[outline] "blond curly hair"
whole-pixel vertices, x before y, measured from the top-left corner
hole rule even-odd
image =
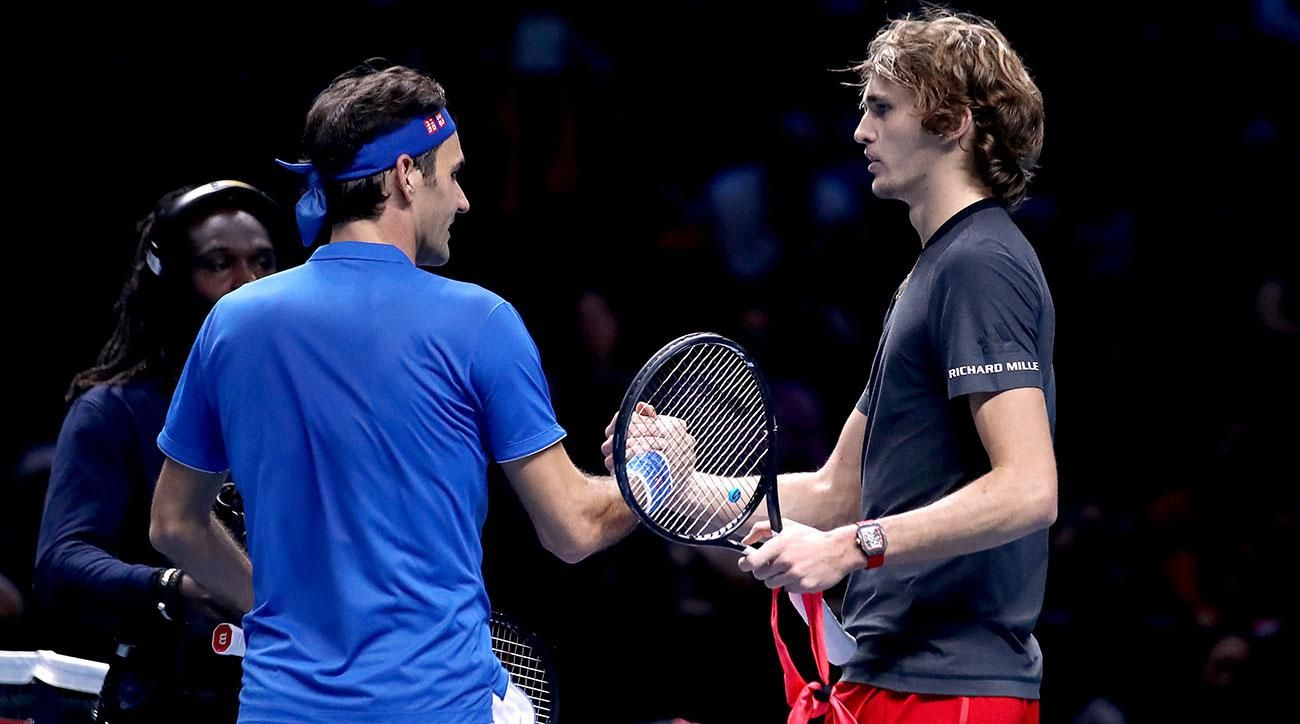
[[[1011,47],[1004,35],[987,19],[929,6],[919,15],[894,20],[879,31],[868,47],[867,58],[851,70],[858,72],[862,87],[876,75],[913,91],[924,129],[939,135],[959,128],[965,107],[970,109],[973,121],[974,159],[977,175],[1012,209],[1022,204],[1043,146],[1044,116],[1042,96],[1018,54]]]

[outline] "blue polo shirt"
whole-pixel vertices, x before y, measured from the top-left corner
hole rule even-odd
[[[528,456],[561,440],[565,431],[556,423],[537,351],[516,310],[492,292],[423,271],[392,245],[337,241],[321,248],[304,265],[246,285],[220,300],[201,329],[172,402],[158,445],[171,459],[203,471],[230,471],[244,498],[256,603],[244,620],[248,644],[240,722],[429,721],[491,722],[491,692],[504,693],[506,676],[491,650],[487,625],[490,607],[481,576],[481,531],[487,508],[486,465]]]

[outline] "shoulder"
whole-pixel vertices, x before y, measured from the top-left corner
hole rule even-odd
[[[949,251],[959,253],[970,253],[997,249],[1006,250],[1032,250],[1026,238],[1007,210],[1001,206],[991,206],[979,210],[964,221],[956,232]]]
[[[435,274],[425,274],[429,279],[430,286],[438,287],[439,293],[450,301],[473,308],[489,311],[503,304],[508,304],[504,298],[492,291],[473,283],[449,279]]]
[[[428,302],[435,305],[440,314],[453,316],[460,320],[461,324],[470,327],[481,327],[508,318],[507,323],[519,318],[518,313],[510,303],[500,295],[477,284],[450,279],[430,273],[422,273],[426,278],[425,285],[430,295]]]
[[[71,402],[63,423],[61,435],[107,434],[111,437],[124,439],[140,426],[161,425],[166,413],[168,399],[157,380],[143,379],[120,384],[99,384],[87,390]]]
[[[1020,279],[1041,278],[1041,268],[1035,251],[1021,231],[1003,208],[987,209],[973,218],[940,253],[936,264],[941,278],[980,280],[991,274],[996,277],[1011,276]]]
[[[70,411],[94,412],[100,415],[124,414],[141,407],[155,405],[164,397],[160,381],[150,378],[114,384],[98,384],[85,391],[71,403]]]
[[[65,429],[94,419],[108,417],[125,411],[124,405],[118,392],[119,385],[103,384],[98,384],[83,392],[70,403],[64,423]]]

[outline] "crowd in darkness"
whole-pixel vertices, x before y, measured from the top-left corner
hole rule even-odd
[[[96,74],[44,132],[72,139],[95,108],[96,149],[78,152],[91,167],[67,171],[97,192],[33,201],[40,284],[23,301],[4,369],[15,395],[0,462],[0,574],[28,592],[44,487],[69,378],[94,360],[129,260],[132,223],[164,189],[224,176],[249,180],[292,207],[296,181],[269,161],[294,155],[298,124],[314,88],[369,55],[426,69],[446,85],[462,134],[471,211],[453,226],[451,263],[437,272],[484,285],[515,303],[538,344],[568,449],[586,470],[599,471],[604,429],[641,361],[674,336],[708,329],[734,338],[760,359],[774,391],[784,471],[819,466],[864,386],[887,301],[919,250],[902,205],[872,199],[860,148],[851,139],[859,113],[851,66],[894,3],[822,0],[797,13],[757,10],[743,3],[660,3],[629,18],[626,9],[555,10],[539,4],[491,14],[462,7],[431,20],[424,3],[373,1],[356,7],[355,43],[289,43],[268,27],[240,53],[218,53],[218,39],[150,38],[130,29],[74,43],[78,70]],[[1067,31],[1027,4],[980,2],[959,6],[994,19],[1025,58],[1046,98],[1047,136],[1041,171],[1016,217],[1042,260],[1057,306],[1059,518],[1053,529],[1047,602],[1037,630],[1045,656],[1044,719],[1055,722],[1252,720],[1279,700],[1297,653],[1298,598],[1288,580],[1300,566],[1295,440],[1299,440],[1300,278],[1291,214],[1300,195],[1300,129],[1279,86],[1300,60],[1300,13],[1292,3],[1258,0],[1203,15],[1105,1],[1076,9]],[[733,556],[671,546],[644,531],[572,568],[541,551],[518,501],[498,477],[485,534],[485,572],[493,603],[550,642],[560,669],[563,716],[579,721],[782,721],[785,711],[763,587],[735,569]],[[0,619],[0,649],[44,649],[43,628],[60,625],[30,605],[22,616]]]

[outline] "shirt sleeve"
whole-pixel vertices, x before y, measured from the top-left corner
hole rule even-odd
[[[215,309],[205,321],[191,350],[176,390],[172,398],[164,427],[158,438],[158,446],[168,457],[186,466],[203,472],[218,473],[227,471],[229,467],[215,396],[215,391],[208,368],[211,357],[211,331],[216,314]]]
[[[538,351],[517,311],[509,303],[501,302],[490,313],[484,325],[470,371],[471,381],[479,401],[488,451],[497,462],[507,462],[539,452],[563,438],[566,433],[556,420]]]
[[[1042,292],[1032,271],[1003,247],[990,240],[950,249],[936,278],[930,327],[940,357],[950,399],[977,392],[996,392],[1025,387],[1044,387],[1045,371],[1041,369],[1039,323],[1043,308]]]
[[[115,636],[122,633],[122,628],[144,619],[152,604],[154,566],[121,561],[118,544],[134,535],[144,538],[144,530],[127,530],[148,521],[138,519],[139,506],[145,506],[152,489],[136,453],[139,440],[130,415],[97,405],[83,395],[70,406],[56,445],[38,545],[35,575],[36,593],[45,604],[63,611],[73,610],[82,621]]]

